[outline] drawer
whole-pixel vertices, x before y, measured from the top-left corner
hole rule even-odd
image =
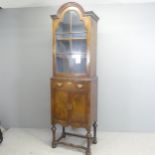
[[[88,88],[89,87],[89,83],[87,82],[81,81],[83,82],[79,81],[81,82],[77,81],[65,80],[53,80],[53,83],[52,84],[54,88],[64,89],[71,90],[84,90]]]
[[[76,89],[87,89],[89,85],[87,82],[76,82],[75,86],[76,84]]]

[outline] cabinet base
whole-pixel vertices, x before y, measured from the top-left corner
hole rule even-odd
[[[87,134],[85,135],[76,134],[67,132],[65,131],[65,127],[62,127],[62,132],[61,136],[57,139],[56,138],[56,128],[54,124],[52,128],[53,135],[52,148],[56,148],[58,144],[59,145],[63,145],[75,148],[82,149],[86,151],[85,154],[87,155],[91,155],[91,151],[90,146],[92,143],[95,144],[97,144],[97,139],[96,134],[97,128],[96,121],[93,125],[94,129],[93,127],[94,131],[93,129],[94,133],[92,137],[90,130],[91,129],[85,129],[87,130]],[[87,145],[86,147],[81,145],[77,145],[70,143],[62,142],[61,140],[67,136],[72,136],[81,138],[85,138],[87,141]]]

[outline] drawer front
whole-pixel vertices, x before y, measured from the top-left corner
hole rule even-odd
[[[88,83],[90,82],[84,81],[79,81],[65,80],[53,80],[52,82],[52,86],[55,88],[63,89],[70,90],[84,90],[88,89],[90,84]]]

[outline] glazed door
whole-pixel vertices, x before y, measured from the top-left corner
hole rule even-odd
[[[89,106],[88,103],[89,102],[88,99],[88,92],[82,91],[78,92],[76,92],[70,93],[70,102],[72,106],[72,110],[70,116],[70,122],[74,124],[75,123],[86,123],[88,119],[87,117],[88,115],[89,110],[88,112],[89,107],[87,106]]]
[[[66,91],[57,89],[54,89],[53,94],[53,108],[54,118],[58,120],[65,121],[69,120],[68,119],[68,111],[67,107],[68,103],[68,93]]]
[[[81,18],[78,12],[77,12],[73,10],[69,10],[64,14],[63,18],[59,23],[58,27],[56,27],[56,37],[54,38],[56,43],[55,50],[56,57],[55,58],[56,73],[59,74],[66,74],[71,76],[74,74],[82,75],[86,74],[87,64],[88,63],[87,56],[87,31],[85,27],[84,21]]]

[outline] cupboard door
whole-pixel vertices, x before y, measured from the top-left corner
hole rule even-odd
[[[71,75],[75,73],[76,74],[85,74],[87,71],[87,45],[87,31],[83,19],[82,21],[80,15],[77,11],[69,10],[64,15],[62,20],[60,21],[56,30],[56,38],[54,38],[56,42],[56,55],[55,59],[56,71],[57,73],[64,74],[66,73]]]
[[[53,109],[54,115],[53,113],[54,118],[62,121],[67,121],[68,117],[68,112],[67,108],[68,100],[68,93],[66,91],[57,89],[54,89],[53,94]]]
[[[88,108],[89,110],[88,101],[88,92],[81,91],[79,92],[75,92],[70,94],[70,102],[72,106],[72,110],[70,115],[71,117],[70,116],[70,121],[73,123],[86,123],[88,118],[87,119],[88,113]]]

